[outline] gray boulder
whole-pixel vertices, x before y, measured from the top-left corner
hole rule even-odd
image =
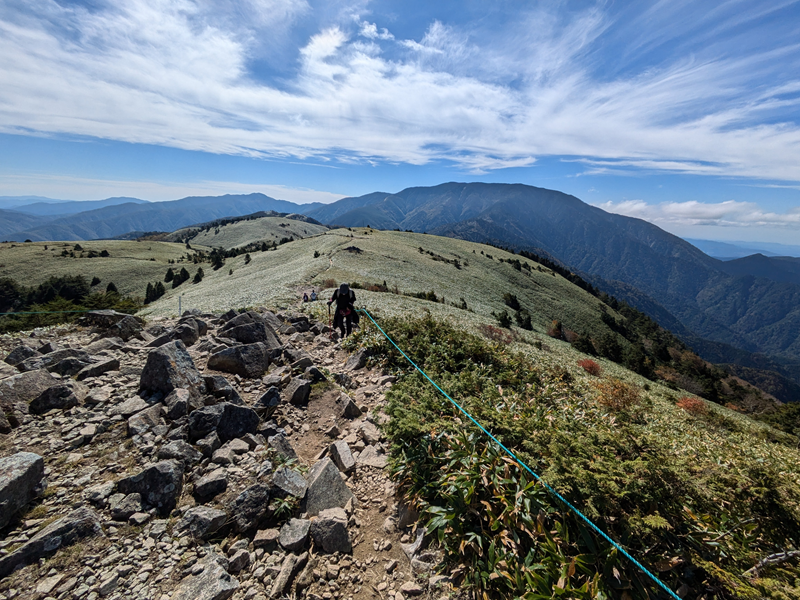
[[[44,474],[44,461],[42,457],[36,454],[28,452],[20,452],[0,459],[0,529],[6,526],[13,516],[22,508],[30,502],[42,491]]]
[[[274,496],[284,498],[288,496],[292,496],[301,499],[305,496],[307,488],[307,482],[300,473],[292,469],[283,467],[276,470],[272,478],[272,482],[271,491]]]
[[[149,352],[146,363],[140,378],[140,390],[151,392],[160,392],[165,396],[177,388],[187,389],[193,395],[197,396],[205,393],[205,383],[196,368],[184,344],[180,341],[173,341],[154,349]]]
[[[286,550],[292,552],[296,552],[302,549],[307,545],[311,523],[309,520],[303,519],[292,518],[280,529],[279,542],[280,546]]]
[[[268,437],[267,442],[268,446],[276,451],[280,455],[289,460],[299,458],[291,444],[282,433],[278,433],[278,434]]]
[[[99,376],[110,371],[118,371],[120,368],[120,363],[118,359],[111,359],[93,364],[83,368],[76,375],[76,380],[81,381],[87,378]]]
[[[248,344],[262,342],[274,349],[278,349],[281,346],[274,332],[269,328],[265,322],[261,322],[245,323],[237,326],[222,329],[220,335],[227,337],[243,344]]]
[[[21,345],[15,348],[8,354],[4,360],[4,362],[12,366],[15,366],[27,359],[42,356],[42,354],[29,346]]]
[[[244,532],[256,526],[261,518],[265,515],[268,506],[269,498],[269,490],[264,484],[254,484],[243,491],[228,507],[228,511],[233,517],[233,522],[237,532]]]
[[[345,369],[349,371],[356,370],[360,369],[366,366],[368,356],[366,350],[361,349],[349,357],[345,364]]]
[[[176,388],[169,393],[164,400],[164,404],[166,409],[166,416],[171,420],[176,420],[188,414],[190,410],[190,405],[193,409],[200,407],[200,403],[193,403],[189,390],[182,388]]]
[[[183,323],[179,323],[171,333],[170,336],[173,340],[181,340],[187,347],[191,346],[197,342],[200,336],[198,327],[194,319],[189,319]]]
[[[311,389],[311,382],[301,378],[295,378],[289,383],[285,389],[285,393],[288,400],[293,406],[307,406]]]
[[[163,460],[149,466],[136,475],[122,479],[117,484],[117,489],[123,494],[139,493],[145,502],[156,509],[162,515],[167,515],[174,509],[183,487],[183,473],[184,465],[177,460]]]
[[[126,342],[135,337],[141,336],[143,328],[139,321],[134,317],[130,315],[126,315],[116,323],[108,328],[105,334],[108,337],[117,337]]]
[[[228,482],[228,478],[227,471],[223,468],[218,468],[213,471],[205,475],[195,482],[194,489],[196,495],[207,499],[212,498],[227,490]]]
[[[272,354],[266,345],[260,342],[251,344],[236,346],[224,349],[210,356],[206,368],[240,375],[244,377],[253,378],[262,376],[266,371],[272,359]]]
[[[259,423],[259,418],[256,412],[248,407],[225,402],[218,404],[204,407],[194,411],[189,416],[189,434],[191,439],[196,440],[206,436],[214,430],[223,443],[242,436],[248,433],[255,433]]]
[[[42,356],[29,358],[17,364],[16,367],[21,371],[31,371],[40,369],[44,369],[64,375],[75,375],[82,368],[95,362],[90,355],[86,351],[77,349],[67,348],[48,353]],[[83,365],[72,372],[68,372],[73,369],[79,365]]]
[[[375,446],[366,446],[359,454],[356,461],[358,465],[373,467],[381,469],[387,466],[388,462],[388,458],[386,455],[379,453]]]
[[[127,422],[127,432],[128,436],[143,435],[149,431],[153,430],[158,427],[166,424],[162,417],[163,405],[159,403],[151,406],[137,413],[129,418]]]
[[[82,398],[85,398],[87,390],[82,384],[75,384],[75,382],[71,382],[51,387],[44,391],[32,401],[29,406],[30,412],[34,414],[42,414],[50,410],[57,409],[68,409],[77,406]]]
[[[272,386],[259,398],[253,406],[253,408],[263,419],[269,419],[274,413],[280,404],[281,400],[280,390],[276,387]]]
[[[228,600],[240,586],[238,580],[230,575],[220,563],[228,563],[225,559],[217,555],[210,555],[196,563],[204,568],[198,575],[190,575],[181,580],[171,597],[171,600]]]
[[[348,445],[345,441],[340,440],[330,445],[329,450],[329,455],[341,472],[348,473],[354,470],[356,466],[356,462]]]
[[[362,413],[352,398],[345,394],[341,394],[337,401],[340,407],[340,415],[345,418],[350,419],[358,418]]]
[[[208,393],[212,394],[216,398],[222,399],[233,404],[244,405],[244,402],[240,395],[225,377],[217,375],[212,376],[205,376],[204,379]]]
[[[326,457],[316,463],[308,472],[308,488],[305,503],[305,510],[309,515],[314,516],[318,514],[323,510],[336,507],[343,508],[354,496],[339,474],[339,470],[331,459]]]
[[[150,406],[148,403],[138,396],[134,396],[113,407],[109,411],[109,415],[112,416],[119,415],[126,418],[131,416],[144,410]]]
[[[130,493],[121,498],[113,498],[109,506],[112,518],[117,521],[127,521],[133,515],[143,510],[141,493]],[[115,496],[121,496],[120,493]]]
[[[168,443],[160,448],[157,455],[159,459],[164,460],[174,459],[179,461],[188,466],[202,461],[202,454],[189,444],[182,440],[176,440]]]
[[[187,530],[194,538],[201,539],[206,539],[222,527],[227,522],[227,514],[223,511],[207,506],[201,505],[188,509],[182,519],[177,523],[177,530]]]
[[[310,534],[316,547],[321,548],[325,552],[330,554],[335,552],[348,553],[352,552],[352,546],[347,529],[348,518],[343,508],[332,508],[321,511],[316,519],[311,523]]]
[[[61,382],[44,369],[22,373],[7,378],[0,381],[0,405],[5,413],[16,408],[27,415],[27,404],[47,389]]]
[[[0,558],[0,578],[4,578],[18,568],[34,563],[40,559],[54,554],[58,549],[69,546],[84,538],[98,535],[102,533],[101,523],[98,515],[93,509],[84,507],[76,510],[45,527],[19,548],[11,553]]]
[[[215,430],[213,431],[201,439],[197,440],[196,445],[204,457],[210,457],[221,446],[221,442]]]

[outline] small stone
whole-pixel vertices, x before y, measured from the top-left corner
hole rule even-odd
[[[400,587],[400,591],[407,596],[417,596],[421,595],[425,590],[415,582],[410,581],[405,583]]]

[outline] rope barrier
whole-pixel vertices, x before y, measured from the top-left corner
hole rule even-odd
[[[542,484],[545,488],[549,492],[577,515],[598,534],[612,545],[675,600],[681,600],[679,596],[664,584],[661,580],[638,561],[621,546],[597,526],[577,508],[548,484],[526,464],[479,423],[475,418],[453,399],[440,387],[409,357],[403,351],[379,325],[366,309],[357,309],[368,317],[386,339],[401,353],[404,358],[462,413],[514,460],[518,464],[533,476],[537,482]]]
[[[0,313],[0,316],[9,315],[15,315],[38,314],[51,314],[74,313],[85,313],[92,312],[99,309],[87,309],[85,310],[61,311],[46,311],[24,312],[4,312]]]

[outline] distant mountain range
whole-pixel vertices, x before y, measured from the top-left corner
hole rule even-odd
[[[800,384],[800,259],[769,256],[762,253],[725,261],[713,258],[694,245],[641,220],[609,213],[562,192],[518,184],[447,183],[438,186],[408,188],[397,193],[377,192],[332,203],[299,205],[260,194],[186,198],[170,202],[148,203],[133,201],[106,205],[92,210],[59,216],[30,214],[44,211],[39,202],[15,207],[14,212],[0,211],[0,238],[14,240],[79,240],[117,237],[132,231],[170,231],[223,218],[268,211],[304,214],[324,224],[412,230],[534,252],[573,269],[600,289],[635,306],[684,339],[703,356],[718,363],[734,363],[749,369],[772,370]]]
[[[727,260],[749,256],[755,254],[762,254],[766,256],[781,256],[800,257],[800,246],[766,242],[722,242],[718,241],[683,238],[710,256],[723,260]]]

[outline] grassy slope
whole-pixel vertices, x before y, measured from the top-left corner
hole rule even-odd
[[[76,242],[41,242],[0,244],[0,277],[10,277],[21,285],[30,286],[38,285],[52,276],[67,275],[82,275],[90,281],[96,276],[102,281],[98,287],[104,288],[112,280],[121,294],[143,297],[148,282],[162,281],[168,268],[177,266],[178,271],[184,264],[193,276],[197,267],[189,263],[168,264],[168,260],[179,260],[187,251],[182,244],[158,242],[109,241],[81,241],[80,245],[86,252],[108,250],[110,257],[80,258],[62,257],[61,252],[65,249],[71,252]]]
[[[326,227],[296,220],[277,217],[263,217],[258,219],[246,220],[226,224],[206,231],[202,231],[191,239],[191,245],[195,244],[227,249],[238,247],[259,241],[277,242],[284,238],[292,237],[296,239],[317,235],[326,231]],[[174,238],[181,238],[196,228],[185,228],[170,235]]]

